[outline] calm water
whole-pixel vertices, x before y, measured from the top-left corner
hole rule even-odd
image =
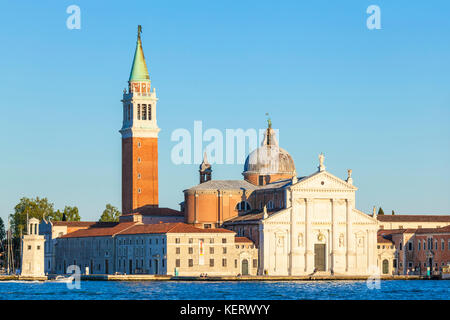
[[[368,289],[365,281],[327,281],[309,282],[303,281],[281,282],[171,282],[167,281],[141,282],[82,281],[80,290],[69,290],[65,283],[51,282],[26,282],[16,281],[0,282],[0,299],[91,299],[175,299],[179,300],[200,299],[326,299],[389,299],[399,300],[422,299],[450,299],[450,281],[414,280],[406,281],[399,280],[395,281],[381,281],[381,288],[372,290]]]

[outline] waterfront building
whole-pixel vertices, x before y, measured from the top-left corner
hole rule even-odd
[[[409,274],[426,275],[430,272],[430,274],[439,274],[445,266],[450,265],[450,226],[445,227],[435,228],[400,229],[388,230],[380,230],[379,235],[384,238],[389,240],[394,243],[395,249],[394,257],[395,261],[395,273],[405,275]]]
[[[235,233],[226,229],[207,229],[197,228],[191,225],[182,223],[164,223],[162,224],[146,224],[137,225],[117,235],[118,252],[116,262],[118,272],[130,274],[134,273],[176,275],[181,276],[199,276],[203,274],[211,275],[234,276],[239,274],[250,275],[256,275],[258,258],[257,248],[249,239],[241,237],[235,237]]]
[[[92,226],[88,229],[80,230],[67,234],[58,239],[56,259],[57,273],[65,273],[69,265],[79,266],[82,273],[91,274],[146,274],[192,276],[198,276],[202,274],[215,275],[236,275],[240,274],[253,275],[257,274],[258,252],[253,242],[246,238],[236,237],[234,232],[226,229],[203,229],[182,223],[170,223],[144,224],[137,222],[125,222],[106,225]]]
[[[95,224],[97,222],[83,221],[48,221],[44,218],[41,222],[39,226],[39,234],[43,236],[45,240],[44,247],[45,251],[44,256],[44,270],[45,274],[49,274],[56,273],[55,261],[57,238],[69,233],[82,229],[86,229]]]
[[[30,218],[27,223],[27,234],[22,237],[22,253],[21,261],[22,259],[21,270],[21,276],[37,277],[41,277],[45,275],[44,270],[44,244],[45,240],[44,236],[39,234],[39,220],[35,218]]]

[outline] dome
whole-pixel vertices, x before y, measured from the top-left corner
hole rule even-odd
[[[269,126],[265,133],[264,141],[260,147],[250,153],[247,158],[244,167],[243,175],[280,175],[280,177],[290,176],[290,177],[294,176],[296,171],[293,159],[287,151],[279,147],[275,136],[275,131]]]
[[[293,159],[287,151],[279,147],[275,148],[266,145],[259,148],[250,153],[246,160],[244,167],[244,173],[250,173],[262,175],[281,174],[295,174],[295,167]]]

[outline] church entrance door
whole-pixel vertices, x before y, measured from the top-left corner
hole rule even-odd
[[[389,261],[386,259],[384,259],[382,263],[382,270],[383,274],[388,274],[389,272]]]
[[[315,267],[316,271],[325,271],[326,269],[326,261],[325,263],[326,249],[325,244],[316,244],[314,245],[315,259]]]
[[[246,259],[245,258],[242,262],[242,275],[248,275],[248,260]]]

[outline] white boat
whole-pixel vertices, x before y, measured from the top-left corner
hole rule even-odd
[[[53,281],[57,282],[70,283],[74,280],[70,277],[71,276],[67,277],[61,275],[57,275]]]

